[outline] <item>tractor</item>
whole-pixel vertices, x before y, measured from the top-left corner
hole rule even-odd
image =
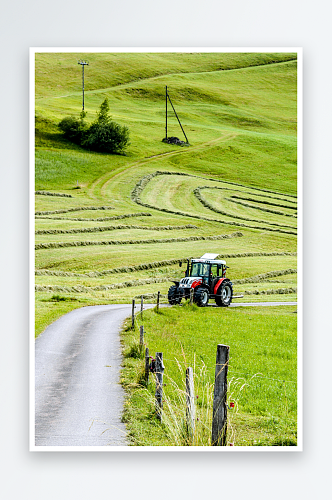
[[[226,276],[226,272],[227,266],[225,260],[216,260],[217,254],[206,253],[201,258],[193,259],[187,261],[187,267],[184,278],[179,281],[173,281],[174,285],[169,288],[168,295],[168,300],[170,305],[180,304],[182,299],[189,299],[192,293],[194,303],[201,307],[207,306],[210,298],[215,300],[217,306],[226,307],[231,304],[233,296],[233,287],[231,281]],[[179,263],[181,268],[182,262]]]

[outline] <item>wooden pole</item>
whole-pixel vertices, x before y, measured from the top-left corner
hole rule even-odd
[[[226,446],[227,428],[227,378],[229,358],[229,346],[220,344],[217,347],[214,394],[213,407],[212,432],[212,446]]]
[[[134,329],[135,325],[135,299],[132,299],[132,329]]]
[[[141,318],[143,321],[143,295],[141,295]]]
[[[167,85],[166,87],[166,91],[165,95],[166,101],[166,125],[165,130],[166,128],[166,140],[167,138],[167,132],[168,134],[167,127]]]
[[[147,385],[149,381],[149,359],[150,361],[149,354],[149,348],[146,348],[145,353],[145,380]]]
[[[160,291],[158,291],[157,298],[157,312],[159,312],[160,295]]]
[[[142,350],[144,341],[144,327],[142,326],[140,326],[140,339],[139,343],[140,347],[140,351]]]
[[[192,440],[194,438],[195,430],[195,402],[194,389],[193,370],[190,366],[186,370],[186,419],[189,438]]]
[[[190,303],[192,306],[193,302],[194,290],[192,287],[190,290]]]
[[[161,352],[157,352],[156,355],[156,389],[155,393],[156,405],[156,411],[157,417],[161,422],[162,420],[163,397],[163,374],[164,370],[163,357],[163,353]]]

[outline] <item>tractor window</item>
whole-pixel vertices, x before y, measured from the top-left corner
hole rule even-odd
[[[209,264],[201,263],[193,263],[191,269],[191,276],[209,276]]]
[[[217,264],[212,264],[211,267],[211,273],[213,277],[215,277],[219,276],[219,268]]]

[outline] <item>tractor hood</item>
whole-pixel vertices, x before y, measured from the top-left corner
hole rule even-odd
[[[194,288],[198,285],[202,283],[203,279],[202,277],[184,277],[186,278],[182,278],[179,285],[180,288]]]

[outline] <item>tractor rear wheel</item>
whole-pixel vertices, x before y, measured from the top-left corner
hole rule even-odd
[[[197,287],[194,292],[194,301],[199,307],[203,307],[207,306],[209,299],[209,293],[207,289],[203,287]]]
[[[173,285],[169,288],[168,293],[168,301],[170,305],[179,304],[180,304],[182,297],[179,293],[178,291],[178,287],[175,285]]]
[[[233,290],[232,285],[230,281],[226,281],[221,284],[215,297],[216,304],[221,307],[225,307],[229,306],[232,301],[233,294]]]

